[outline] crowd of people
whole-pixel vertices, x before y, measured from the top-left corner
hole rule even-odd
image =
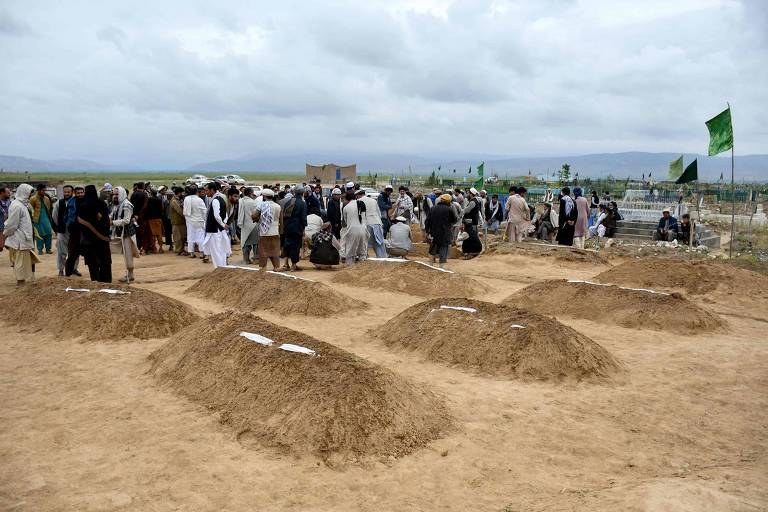
[[[605,238],[612,238],[618,223],[622,218],[617,204],[606,191],[601,200],[594,189],[589,200],[584,195],[584,191],[579,187],[574,187],[572,196],[570,187],[562,187],[555,201],[551,191],[547,190],[543,201],[538,208],[528,204],[525,198],[527,191],[525,187],[510,186],[506,205],[496,214],[488,212],[487,216],[490,230],[492,231],[497,219],[506,218],[507,222],[504,238],[511,241],[521,241],[529,235],[543,241],[555,241],[560,245],[573,246],[584,249],[586,240],[594,237]],[[556,201],[557,210],[553,207]]]
[[[215,181],[202,187],[190,186],[157,187],[139,181],[130,192],[120,186],[63,186],[61,199],[53,200],[43,186],[19,185],[12,202],[9,187],[0,188],[0,250],[7,247],[18,284],[28,282],[43,254],[53,254],[52,247],[55,232],[58,276],[80,276],[78,261],[82,258],[93,281],[112,282],[112,253],[122,255],[127,273],[118,280],[125,283],[134,282],[134,259],[144,254],[172,252],[181,257],[197,258],[216,267],[228,265],[233,245],[240,244],[243,264],[256,264],[265,271],[270,263],[274,270],[299,271],[302,258],[321,270],[343,263],[352,265],[370,256],[407,258],[413,249],[415,232],[421,233],[419,241],[428,243],[432,262],[444,267],[451,245],[459,246],[467,260],[484,251],[480,236],[501,233],[503,239],[518,242],[528,237],[584,248],[585,239],[611,237],[621,216],[607,191],[600,199],[595,191],[586,199],[581,188],[562,187],[556,200],[549,190],[538,208],[527,203],[525,186],[511,186],[504,205],[497,195],[473,187],[413,194],[407,186],[386,186],[375,196],[353,182],[324,189],[322,183],[226,187]],[[684,215],[680,224],[666,209],[655,234],[658,240],[686,239],[690,236],[690,219]]]

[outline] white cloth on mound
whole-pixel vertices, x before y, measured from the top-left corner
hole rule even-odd
[[[317,353],[313,350],[305,347],[292,344],[281,344],[278,348],[283,350],[292,352],[301,353],[314,356]]]
[[[274,342],[274,341],[261,335],[254,333],[246,332],[244,331],[239,333],[240,336],[245,338],[249,340],[265,346],[271,346]]]
[[[441,309],[455,310],[468,312],[472,313],[476,313],[478,311],[474,308],[468,307],[455,306],[441,305],[440,308]]]

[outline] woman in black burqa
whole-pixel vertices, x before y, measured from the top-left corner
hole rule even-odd
[[[110,244],[109,246],[110,222],[109,208],[106,203],[99,199],[97,190],[94,185],[86,186],[82,205],[78,207],[78,222],[81,226],[80,233],[81,233],[80,252],[88,266],[91,280],[108,283],[112,282]]]
[[[570,195],[570,187],[563,187],[561,191],[560,205],[558,219],[559,227],[557,235],[557,240],[559,245],[573,246],[573,241],[576,221],[578,217],[578,213],[574,202]]]

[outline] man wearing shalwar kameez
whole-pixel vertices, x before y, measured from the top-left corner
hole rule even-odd
[[[508,221],[505,233],[505,238],[511,242],[518,242],[522,241],[524,236],[531,224],[530,219],[530,210],[524,196],[526,191],[524,187],[518,187],[515,191],[508,199],[506,205],[506,209],[508,217]]]
[[[5,248],[8,252],[18,286],[23,285],[34,277],[34,265],[40,261],[34,251],[34,239],[32,217],[29,205],[30,194],[33,190],[32,185],[22,184],[16,190],[15,197],[9,208],[8,215],[4,225]]]
[[[364,260],[367,258],[368,244],[368,233],[366,223],[365,203],[352,199],[343,207],[342,214],[342,223],[344,228],[342,232],[345,261],[347,265],[354,265],[356,261]]]
[[[207,210],[205,201],[198,195],[198,191],[196,187],[192,187],[183,202],[183,214],[185,219],[187,234],[187,251],[192,259],[196,257],[195,248],[195,244],[202,251],[201,245],[205,234],[205,222]]]
[[[37,186],[37,193],[28,201],[32,209],[32,218],[34,225],[35,235],[38,254],[42,255],[44,249],[47,254],[52,254],[52,238],[53,232],[51,219],[52,207],[51,199],[46,192],[45,186],[41,184]]]
[[[240,229],[240,237],[243,260],[244,264],[249,264],[253,263],[251,254],[256,255],[259,238],[259,234],[258,223],[253,222],[253,213],[259,209],[259,203],[264,200],[260,197],[254,199],[253,189],[249,187],[244,189],[244,195],[240,200],[237,223]]]
[[[366,209],[365,214],[365,220],[369,238],[368,237],[369,247],[374,248],[375,256],[381,258],[387,257],[387,251],[385,247],[385,238],[382,222],[378,205],[376,200],[366,196],[364,191],[361,190],[356,193],[357,200],[365,204]]]
[[[227,214],[227,198],[219,191],[220,185],[216,182],[212,182],[206,186],[208,196],[211,200],[208,210],[205,225],[205,236],[201,246],[205,255],[210,256],[214,268],[227,265],[227,258],[231,253],[231,245],[228,233]]]

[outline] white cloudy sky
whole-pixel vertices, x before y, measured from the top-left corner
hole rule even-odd
[[[0,153],[42,158],[87,158],[105,162],[174,167],[268,150],[344,150],[421,154],[556,155],[628,150],[705,152],[707,136],[703,121],[732,101],[738,154],[768,152],[768,0],[574,1],[451,0],[284,1],[102,0],[0,0]]]

